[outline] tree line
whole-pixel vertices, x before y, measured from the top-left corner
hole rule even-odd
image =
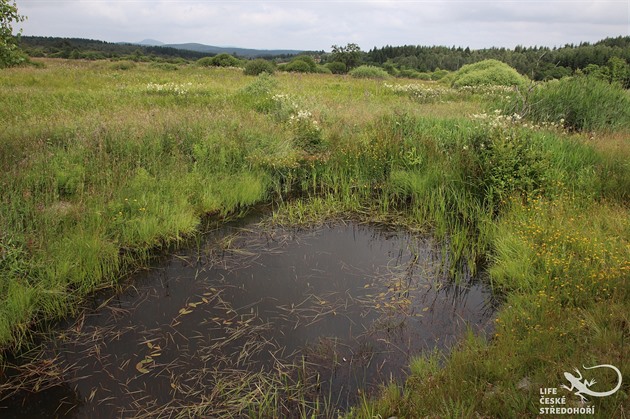
[[[615,38],[608,38],[592,44],[585,42],[578,45],[569,44],[559,48],[518,46],[513,49],[501,48],[490,48],[475,50],[469,48],[437,46],[388,46],[372,49],[365,54],[364,61],[369,64],[395,68],[399,70],[413,70],[421,72],[433,72],[437,70],[456,71],[464,65],[488,59],[495,59],[506,63],[521,73],[535,80],[542,80],[572,75],[575,71],[585,69],[589,66],[607,67],[611,66],[611,59],[623,60],[626,64],[630,63],[630,36],[620,36]]]
[[[78,38],[68,38],[33,36],[22,36],[19,40],[20,47],[31,57],[44,57],[74,59],[87,59],[91,60],[121,58],[140,60],[150,57],[168,59],[180,58],[186,60],[194,60],[215,55],[214,54],[162,46],[151,46],[123,43],[113,43],[97,40]]]

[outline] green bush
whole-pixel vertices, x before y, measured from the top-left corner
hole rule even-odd
[[[296,62],[300,61],[306,63],[308,66],[311,72],[315,72],[317,65],[313,58],[314,57],[312,57],[308,55],[299,55],[292,60],[292,62]]]
[[[416,74],[416,78],[420,80],[427,80],[425,81],[433,80],[431,73],[419,72]]]
[[[263,73],[273,74],[275,71],[275,67],[273,63],[264,59],[256,59],[254,60],[248,61],[244,68],[244,74],[247,75],[255,75],[253,76],[259,75]]]
[[[450,73],[448,70],[443,70],[437,69],[432,73],[430,74],[431,80],[440,80],[442,79]]]
[[[378,67],[366,65],[361,66],[354,69],[349,73],[352,77],[359,78],[364,78],[385,79],[391,77],[387,72],[382,69]]]
[[[324,74],[332,74],[332,71],[327,67],[323,65],[317,65],[315,71],[315,73]]]
[[[618,85],[609,83],[596,77],[579,76],[557,80],[552,80],[541,85],[532,91],[523,107],[524,111],[529,118],[537,122],[551,122],[560,124],[569,129],[577,131],[586,130],[630,128],[630,96]]]
[[[347,66],[343,62],[335,61],[336,62],[332,62],[325,64],[325,67],[329,69],[333,74],[343,74],[347,73]]]
[[[389,59],[384,63],[382,64],[382,68],[386,71],[391,75],[394,76],[398,76],[400,72],[400,71],[396,63],[395,63],[390,59]]]
[[[205,57],[196,61],[196,64],[203,67],[208,67],[213,66],[213,58],[215,57]]]
[[[282,66],[281,68],[283,71],[294,72],[310,73],[319,72],[327,72],[329,71],[318,69],[319,67],[312,57],[307,55],[299,55],[292,59],[289,63]]]
[[[425,80],[429,80],[431,79],[429,74],[425,73],[421,73],[415,70],[411,69],[402,69],[404,70],[400,70],[399,75],[401,77],[417,79]]]
[[[490,59],[471,64],[465,65],[452,76],[451,82],[453,87],[473,86],[524,86],[527,82],[527,78],[518,73],[515,69],[504,63],[496,60]]]
[[[224,53],[216,56],[212,58],[212,65],[220,67],[239,67],[241,64],[241,60],[229,54]]]
[[[19,14],[15,2],[11,3],[8,1],[0,1],[0,68],[4,68],[18,65],[26,62],[27,58],[18,45],[17,38],[13,34],[12,24],[22,22],[27,18]]]
[[[292,72],[309,73],[314,71],[314,67],[312,70],[308,63],[304,61],[300,60],[295,60],[283,66],[283,70],[288,72]]]
[[[226,53],[222,53],[213,57],[205,57],[198,60],[196,62],[197,65],[205,67],[212,67],[210,66],[219,67],[237,67],[241,66],[241,60],[231,55]]]

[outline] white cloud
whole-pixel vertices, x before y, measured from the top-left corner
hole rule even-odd
[[[365,50],[375,46],[412,44],[469,46],[473,48],[522,45],[560,45],[630,34],[629,6],[626,0],[577,1],[559,0],[485,0],[348,1],[274,1],[130,0],[18,0],[19,12],[29,17],[23,25],[25,34],[92,38],[110,41],[138,41],[145,38],[153,38],[168,43],[197,42],[216,45],[229,45],[258,48],[328,49],[333,44],[357,43]]]

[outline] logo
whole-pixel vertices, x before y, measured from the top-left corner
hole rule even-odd
[[[578,376],[568,372],[564,372],[564,376],[570,385],[562,384],[560,387],[573,393],[581,399],[582,406],[578,407],[566,407],[567,400],[566,396],[558,397],[558,388],[541,388],[539,402],[541,406],[539,410],[539,414],[554,414],[558,415],[571,414],[595,414],[595,406],[583,406],[589,401],[585,396],[596,397],[606,397],[615,393],[621,388],[622,382],[622,375],[619,369],[613,365],[605,364],[588,367],[583,366],[583,370],[588,370],[602,368],[612,369],[617,374],[618,380],[614,388],[608,391],[595,391],[590,388],[596,383],[595,379],[588,380],[583,377],[579,369],[574,369]]]
[[[560,386],[572,392],[575,390],[575,395],[579,396],[582,400],[582,402],[588,402],[584,395],[588,395],[594,397],[606,397],[612,395],[620,389],[622,382],[622,375],[619,369],[612,365],[605,364],[589,367],[582,366],[586,370],[598,368],[609,368],[614,370],[617,374],[619,379],[617,385],[612,390],[604,392],[598,392],[592,391],[589,387],[596,383],[595,378],[590,381],[583,379],[582,375],[576,367],[575,370],[579,377],[577,377],[570,373],[564,371],[564,375],[571,385],[571,387],[564,385]]]

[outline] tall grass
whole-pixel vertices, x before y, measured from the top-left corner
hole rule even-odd
[[[551,122],[558,123],[571,130],[578,131],[609,130],[626,129],[630,128],[630,95],[617,85],[593,77],[581,76],[575,76],[547,82],[538,86],[525,95],[525,101],[523,105],[523,113],[532,120],[536,122]]]
[[[213,107],[216,102],[210,86],[201,87],[194,93],[172,89],[157,96],[146,90],[147,80],[165,77],[159,70],[141,66],[123,74],[83,68],[71,70],[87,81],[76,88],[88,90],[85,94],[74,94],[74,86],[59,85],[56,78],[66,69],[62,66],[40,70],[47,89],[34,89],[26,99],[18,87],[6,93],[0,112],[7,121],[18,121],[2,134],[1,159],[4,174],[0,214],[2,250],[0,296],[3,303],[0,345],[5,346],[22,342],[21,336],[40,319],[56,318],[70,314],[77,301],[90,292],[113,283],[129,266],[141,261],[151,250],[195,232],[201,215],[214,212],[223,216],[267,199],[273,177],[255,168],[247,159],[248,154],[260,147],[273,148],[273,141],[281,141],[268,123],[268,140],[262,143],[258,137],[263,131],[255,112],[235,126],[233,114],[243,112],[238,106],[218,120]],[[208,106],[188,113],[189,103],[179,102],[181,95],[193,97]],[[32,108],[25,116],[13,103],[26,103]],[[99,87],[113,83],[119,90],[112,101],[110,90]],[[56,95],[75,99],[50,104],[44,98],[55,101]],[[16,69],[14,78],[5,76],[12,83],[25,76]],[[27,126],[26,130],[18,133],[18,126]],[[181,107],[173,111],[173,103]]]
[[[390,78],[390,75],[385,71],[379,67],[367,65],[362,65],[350,71],[349,73],[352,77],[359,78],[385,79]]]

